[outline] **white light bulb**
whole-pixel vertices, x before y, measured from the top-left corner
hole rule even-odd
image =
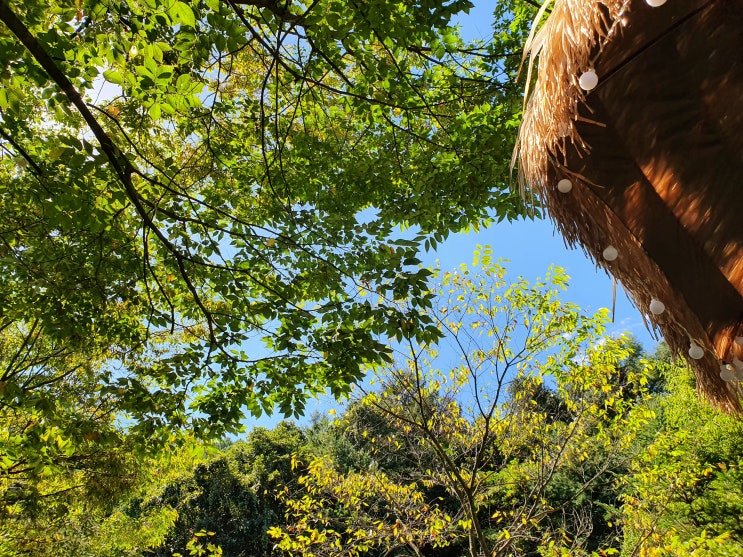
[[[598,77],[595,71],[589,70],[582,74],[579,79],[579,84],[582,89],[586,91],[590,91],[596,87],[598,83]]]
[[[646,2],[649,6],[653,7],[657,7],[661,6],[666,3],[666,0],[646,0]]]
[[[561,179],[557,184],[557,189],[562,193],[569,193],[572,189],[573,186],[571,181],[568,179]]]
[[[660,301],[654,298],[653,297],[649,305],[649,309],[652,314],[657,315],[662,314],[665,310],[665,305]]]
[[[720,376],[724,381],[728,382],[736,379],[736,375],[733,370],[729,364],[722,364],[720,367]]]
[[[610,245],[603,250],[603,258],[607,261],[614,261],[618,256],[618,251],[614,246]]]
[[[690,357],[696,360],[701,359],[704,355],[704,349],[698,345],[696,343],[692,342],[688,351]]]

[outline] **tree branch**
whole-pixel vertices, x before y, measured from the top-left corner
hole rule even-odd
[[[132,174],[140,173],[115,144],[95,117],[74,85],[45,50],[30,31],[9,7],[6,0],[0,0],[0,19],[20,41],[46,73],[62,90],[81,115],[99,143],[101,149],[108,159],[117,177],[124,187],[126,193],[146,227],[151,230],[174,258],[179,271],[195,302],[207,320],[210,332],[210,340],[214,341],[213,321],[209,311],[204,304],[184,265],[184,258],[156,225],[145,208],[143,202],[132,181]]]
[[[6,132],[0,127],[0,136],[10,143],[13,148],[31,165],[37,178],[41,178],[44,174],[42,170],[38,165],[22,147]]]

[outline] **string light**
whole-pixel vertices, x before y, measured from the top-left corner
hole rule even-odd
[[[721,364],[720,367],[720,378],[727,382],[732,381],[736,378],[736,374],[732,365],[730,364]]]
[[[696,360],[701,359],[704,355],[704,349],[700,346],[694,342],[691,342],[690,347],[688,353],[691,358]]]
[[[571,181],[565,178],[560,180],[557,184],[557,189],[562,193],[569,193],[572,189],[573,186]]]
[[[582,89],[586,91],[590,91],[596,87],[598,83],[598,77],[595,71],[589,70],[582,74],[579,79],[579,84]]]
[[[727,382],[732,381],[736,378],[736,374],[732,365],[730,364],[721,364],[720,367],[720,378]]]
[[[665,305],[660,301],[654,298],[652,298],[649,307],[650,312],[654,315],[658,315],[662,314],[665,310]]]
[[[743,362],[736,356],[733,358],[731,363],[724,363],[720,365],[720,376],[724,381],[729,382],[734,380],[743,381]]]
[[[605,260],[610,262],[615,260],[618,256],[618,250],[612,245],[608,245],[603,251],[602,255]]]

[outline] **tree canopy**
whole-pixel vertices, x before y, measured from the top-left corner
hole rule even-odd
[[[5,473],[0,478],[0,555],[132,556],[222,555],[226,557],[287,555],[418,556],[483,555],[584,556],[739,555],[743,536],[738,517],[743,504],[739,471],[743,457],[740,420],[716,411],[696,396],[693,373],[662,350],[651,357],[632,338],[605,335],[606,310],[591,316],[559,298],[567,277],[557,268],[538,281],[509,280],[486,248],[477,254],[478,267],[443,274],[429,312],[444,336],[434,344],[419,344],[411,337],[395,345],[395,361],[376,369],[376,381],[358,386],[348,406],[332,418],[318,416],[305,426],[283,421],[271,430],[255,427],[244,440],[215,444],[189,440],[149,455],[137,450],[138,442],[112,418],[108,405],[94,406],[89,387],[70,370],[96,366],[96,360],[80,361],[35,340],[37,359],[23,347],[32,342],[18,331],[5,330],[2,366],[15,370],[34,369],[26,392],[15,391],[15,406],[3,407]],[[49,382],[36,366],[45,357],[62,377]]]
[[[419,251],[434,248],[451,232],[522,214],[523,204],[508,183],[508,164],[520,103],[520,90],[512,80],[533,5],[497,6],[492,42],[463,42],[451,18],[471,7],[469,0],[403,2],[228,0],[56,0],[51,2],[0,0],[0,326],[85,357],[91,348],[105,354],[92,379],[148,438],[163,425],[191,427],[204,436],[236,430],[246,413],[259,414],[277,407],[286,414],[302,412],[306,397],[329,388],[337,396],[362,375],[363,365],[390,359],[385,340],[406,323],[406,336],[430,342],[439,333],[421,310],[429,305],[428,270],[419,267]],[[11,374],[2,381],[19,387],[24,380]],[[396,301],[412,300],[404,311]]]

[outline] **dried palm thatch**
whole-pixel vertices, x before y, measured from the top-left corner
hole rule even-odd
[[[538,29],[534,27],[526,43],[524,57],[529,56],[525,99],[526,107],[518,138],[517,151],[519,155],[519,182],[524,194],[527,184],[540,189],[553,158],[563,153],[567,141],[581,141],[574,127],[579,104],[585,101],[585,94],[579,85],[579,77],[585,72],[594,68],[593,55],[615,31],[628,7],[629,0],[603,0],[599,3],[585,0],[557,0],[547,21]],[[539,76],[531,96],[529,91],[534,61],[539,58]],[[547,0],[537,16],[537,23],[551,3]]]
[[[535,63],[538,75],[528,95],[514,159],[519,165],[519,182],[523,194],[540,200],[570,246],[580,245],[591,257],[620,280],[641,310],[647,310],[652,299],[661,300],[667,309],[660,315],[646,314],[676,352],[686,356],[692,343],[703,349],[702,358],[687,358],[696,374],[700,391],[724,411],[740,412],[740,382],[721,379],[721,366],[743,360],[743,347],[735,342],[743,333],[743,137],[743,2],[723,0],[673,0],[655,9],[643,0],[554,0],[549,18],[529,37],[524,56],[530,55],[528,83]],[[581,88],[580,76],[594,70],[600,82],[588,92]],[[569,179],[573,189],[566,194],[555,187],[560,179]],[[610,244],[620,256],[610,262],[602,254]],[[738,376],[743,379],[743,361]]]

